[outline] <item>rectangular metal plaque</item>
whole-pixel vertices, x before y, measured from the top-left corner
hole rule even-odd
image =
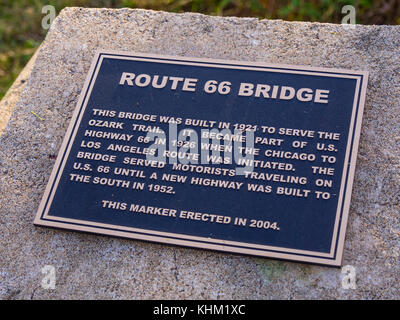
[[[34,224],[171,244],[337,266],[341,263],[368,76],[368,72],[296,66],[178,57],[122,52],[101,51],[96,54],[36,216]]]

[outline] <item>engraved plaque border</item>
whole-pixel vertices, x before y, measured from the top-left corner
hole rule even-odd
[[[53,169],[34,221],[35,225],[46,226],[148,241],[206,249],[296,261],[334,266],[340,266],[342,261],[344,243],[359,141],[368,77],[368,72],[339,69],[266,63],[197,58],[103,50],[98,50],[93,60],[74,112]],[[341,181],[340,191],[331,248],[330,253],[325,253],[287,248],[215,239],[127,227],[74,219],[65,218],[49,215],[49,209],[79,126],[101,65],[104,58],[144,61],[163,63],[243,70],[253,70],[334,77],[355,79],[357,81],[344,164],[349,163],[348,167],[344,165]]]

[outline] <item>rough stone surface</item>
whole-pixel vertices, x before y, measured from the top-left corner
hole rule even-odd
[[[5,131],[0,138],[0,297],[4,299],[25,298],[29,299],[58,298],[125,298],[136,299],[155,298],[188,299],[192,298],[319,299],[387,299],[400,297],[399,271],[400,199],[400,26],[361,26],[346,28],[340,25],[311,23],[296,23],[248,18],[231,18],[211,17],[198,14],[177,14],[139,10],[117,10],[68,8],[63,10],[53,24],[41,48],[31,75]],[[370,75],[354,187],[344,254],[344,264],[356,267],[357,289],[343,290],[341,283],[342,275],[340,269],[170,246],[52,229],[33,226],[33,220],[60,146],[95,51],[99,48],[185,56],[345,68],[370,71]],[[56,289],[43,290],[41,268],[46,265],[56,266]],[[43,121],[34,116],[31,111],[40,116]]]

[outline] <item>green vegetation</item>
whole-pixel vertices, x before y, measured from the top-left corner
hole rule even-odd
[[[199,12],[212,15],[237,16],[248,16],[271,19],[340,23],[342,18],[341,9],[346,4],[354,5],[357,10],[357,23],[368,24],[400,24],[400,2],[396,0],[296,0],[166,0],[91,0],[87,1],[79,0],[0,0],[0,100],[9,87],[39,45],[47,32],[40,26],[43,18],[42,7],[47,4],[54,5],[58,14],[65,6],[101,7],[122,8],[120,7],[142,8],[175,12]]]

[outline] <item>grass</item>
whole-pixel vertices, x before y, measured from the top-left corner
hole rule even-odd
[[[283,0],[152,0],[101,0],[97,1],[69,0],[0,0],[0,99],[2,98],[11,84],[45,37],[46,31],[40,26],[43,18],[42,7],[48,4],[53,5],[58,13],[65,7],[70,6],[122,8],[120,7],[142,8],[175,12],[198,12],[213,15],[236,16],[247,16],[271,19],[281,19],[293,21],[314,21],[336,23],[340,23],[342,18],[341,9],[346,4],[354,5],[357,10],[357,23],[368,24],[400,24],[400,4],[398,0]]]

